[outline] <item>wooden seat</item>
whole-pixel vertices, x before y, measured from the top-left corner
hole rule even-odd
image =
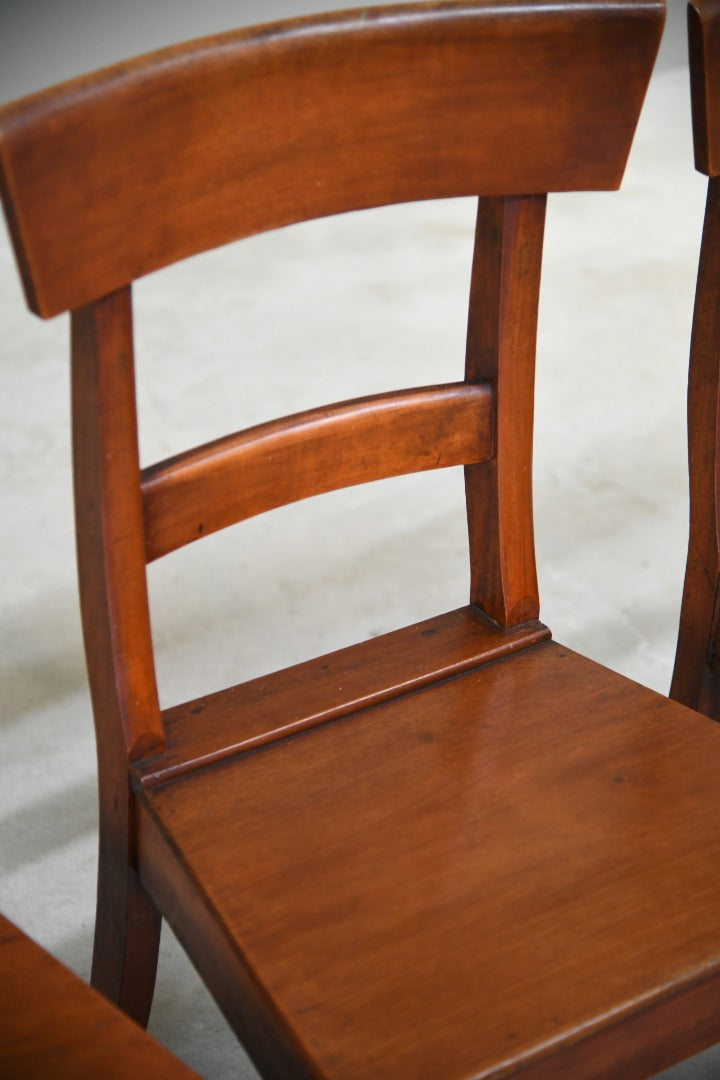
[[[34,1080],[52,1077],[62,1080],[76,1080],[81,1076],[126,1080],[146,1077],[150,1080],[197,1080],[196,1074],[159,1045],[145,1032],[41,948],[0,914],[0,1073],[5,1080]]]
[[[717,726],[548,640],[497,660],[265,745],[261,751],[217,762],[169,782],[161,771],[147,776],[142,789],[148,808],[138,825],[143,877],[163,911],[176,911],[186,891],[186,875],[203,884],[191,922],[183,923],[186,945],[212,986],[212,971],[222,967],[237,987],[258,971],[284,1031],[302,1033],[303,1055],[317,1070],[287,1064],[287,1075],[378,1077],[502,1076],[527,1068],[531,1076],[644,1076],[718,1038],[720,913],[715,866],[720,852],[720,809],[708,800],[718,774]],[[370,651],[375,662],[411,645],[413,631],[392,642],[376,638]],[[222,1005],[239,1030],[245,1018],[235,994]],[[226,704],[222,699],[203,703],[210,728]],[[167,835],[183,853],[183,866],[166,858]],[[344,670],[366,661],[364,651],[352,649]],[[474,618],[465,610],[455,615],[459,624]],[[260,1011],[255,987],[246,994]],[[416,628],[417,638],[436,626]]]
[[[3,197],[30,307],[44,317],[71,309],[77,534],[83,621],[98,743],[102,823],[93,983],[142,1021],[151,1005],[161,915],[167,918],[263,1075],[302,1077],[643,1077],[720,1039],[720,809],[720,729],[710,720],[554,644],[538,617],[531,496],[534,347],[546,192],[618,186],[660,37],[664,5],[653,0],[402,5],[295,21],[176,47],[27,99],[0,110],[0,155]],[[258,426],[141,470],[136,433],[130,282],[201,249],[315,216],[406,200],[479,195],[464,380],[335,404]],[[146,563],[230,523],[310,495],[387,476],[454,465],[465,466],[471,572],[469,606],[315,660],[161,711],[156,690],[145,578]]]

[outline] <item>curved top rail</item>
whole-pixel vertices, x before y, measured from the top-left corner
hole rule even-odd
[[[659,41],[664,15],[663,0],[453,0],[423,4],[396,5],[297,20],[201,39],[129,61],[0,108],[0,188],[30,308],[46,317],[87,303],[147,273],[185,257],[253,233],[315,217],[392,202],[472,194],[523,194],[558,190],[618,187]]]

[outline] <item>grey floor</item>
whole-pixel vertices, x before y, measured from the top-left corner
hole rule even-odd
[[[669,684],[682,579],[687,512],[683,389],[705,183],[692,169],[682,3],[670,0],[671,31],[652,85],[621,194],[558,196],[550,199],[538,354],[536,525],[543,615],[558,639],[663,692]],[[302,226],[222,250],[145,280],[136,287],[144,460],[268,416],[288,412],[319,401],[460,377],[473,222],[471,200],[395,208]],[[0,559],[5,568],[0,603],[0,761],[0,908],[84,977],[89,971],[96,857],[95,762],[77,611],[72,534],[65,318],[42,324],[25,312],[6,235],[0,231],[0,463]],[[209,539],[153,567],[151,589],[163,702],[168,703],[464,603],[467,587],[461,478],[454,472],[411,478],[310,501]],[[76,73],[184,37],[325,6],[307,3],[196,3],[0,0],[0,99],[8,99]],[[174,939],[165,935],[150,1030],[207,1078],[255,1075]],[[716,1049],[663,1075],[679,1079],[720,1077],[720,1050]],[[190,665],[199,635],[204,662]]]

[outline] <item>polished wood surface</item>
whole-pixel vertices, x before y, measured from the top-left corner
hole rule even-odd
[[[456,1],[358,10],[208,38],[125,63],[8,106],[0,112],[0,182],[29,302],[43,316],[77,307],[173,261],[251,233],[322,215],[388,203],[455,195],[518,194],[574,189],[614,188],[619,184],[662,25],[661,1],[549,0],[541,5],[504,0],[482,3]],[[121,208],[112,193],[122,191]]]
[[[493,456],[492,391],[488,385],[455,384],[385,394],[343,403],[270,422],[198,448],[145,470],[142,479],[146,556],[149,561],[212,532],[249,517],[309,496],[391,476],[488,460]],[[389,441],[393,444],[392,458],[385,452]]]
[[[79,582],[86,659],[97,739],[100,831],[97,910],[92,975],[93,984],[144,1024],[152,1002],[160,932],[160,915],[137,879],[134,867],[134,844],[131,829],[133,804],[127,778],[127,762],[165,745],[154,670],[145,567],[134,383],[131,298],[129,287],[71,315],[74,490]]]
[[[45,315],[71,304],[78,547],[84,630],[99,749],[101,844],[93,982],[142,1021],[152,997],[161,913],[169,922],[261,1071],[266,1077],[627,1078],[646,1076],[720,1039],[719,726],[568,651],[539,623],[531,495],[534,354],[546,192],[615,186],[619,181],[659,38],[663,5],[649,0],[505,1],[390,6],[231,34],[135,61],[0,111],[2,192],[30,302]],[[470,191],[479,196],[463,384],[404,390],[280,419],[141,470],[136,425],[130,280],[184,256],[258,230],[351,208]],[[164,552],[250,514],[340,485],[453,463],[465,465],[471,591],[469,607],[161,712],[155,682],[144,564]],[[696,508],[716,496],[696,486]],[[694,510],[704,530],[715,509]]]
[[[136,763],[135,776],[144,784],[154,785],[175,776],[330,721],[404,693],[416,691],[485,663],[506,657],[550,637],[550,631],[537,620],[504,631],[474,607],[465,607],[292,667],[170,708],[162,713],[168,740],[165,752]]]
[[[710,176],[716,176],[720,171],[720,2],[716,0],[692,0],[688,5],[688,26],[693,132],[696,168]]]
[[[469,465],[465,471],[471,569],[471,599],[503,626],[511,625],[539,617],[539,601],[535,561],[532,504],[532,465],[535,351],[542,248],[545,217],[545,195],[512,200],[490,199],[479,201],[471,282],[465,372],[469,382],[488,382],[498,398],[494,458],[486,465]]]
[[[197,1075],[159,1045],[103,997],[63,966],[0,914],[0,1075],[6,1080],[76,1080],[80,1078],[101,1078],[109,1080],[175,1080],[190,1080]]]
[[[720,803],[714,795],[720,762],[720,729],[704,718],[559,646],[545,643],[241,756],[144,789],[139,848],[140,872],[166,910],[176,912],[181,937],[196,935],[196,914],[184,906],[185,876],[203,883],[199,902],[211,906],[233,960],[265,993],[261,1010],[300,1042],[290,1063],[267,1065],[267,1076],[314,1075],[358,1078],[539,1077],[644,1077],[717,1038],[720,1006]],[[221,967],[204,962],[199,941],[196,960],[212,989]],[[183,852],[181,870],[169,850],[176,845]],[[229,1012],[238,1027],[255,1021]],[[253,1046],[252,1029],[242,1035]]]
[[[720,163],[720,5],[715,0],[692,0],[688,7],[693,130],[696,168],[709,176],[708,189],[694,310],[688,382],[688,453],[690,488],[690,514],[688,555],[671,695],[676,699],[720,721],[720,518],[720,491],[718,480],[720,473],[720,311],[720,182],[717,178]]]

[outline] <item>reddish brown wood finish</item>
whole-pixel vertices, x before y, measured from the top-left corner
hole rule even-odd
[[[718,444],[720,405],[720,305],[717,300],[720,274],[720,180],[712,179],[709,186],[695,304],[688,386],[688,442],[690,485],[690,523],[688,553],[677,648],[671,693],[674,698],[720,721],[720,672],[718,662],[720,646],[720,612],[718,608],[720,577],[720,523],[718,519],[720,460]]]
[[[688,383],[688,453],[690,484],[690,519],[688,555],[671,696],[720,721],[720,521],[717,514],[720,506],[720,363],[720,180],[716,179],[720,164],[720,4],[711,0],[695,0],[688,7],[691,79],[696,168],[710,176],[695,301]]]
[[[471,287],[466,357],[466,379],[471,382],[488,381],[497,397],[496,452],[491,462],[466,467],[466,487],[471,563],[471,599],[502,625],[511,625],[539,617],[539,604],[534,549],[532,505],[532,449],[536,328],[545,209],[544,195],[517,199],[488,199],[479,201]]]
[[[367,9],[212,37],[117,66],[5,108],[1,116],[0,182],[30,306],[44,316],[84,304],[164,265],[242,236],[317,216],[392,202],[470,194],[503,194],[615,187],[619,184],[662,25],[661,0],[622,2],[595,0],[549,0],[541,5],[502,0],[482,4],[459,1]],[[114,195],[123,191],[121,210]]]
[[[688,5],[688,23],[693,129],[696,168],[710,176],[716,176],[720,170],[720,50],[720,2],[716,0],[692,0]]]
[[[720,730],[712,722],[561,647],[548,642],[248,753],[144,790],[139,843],[140,870],[165,910],[174,912],[181,938],[197,936],[205,905],[225,941],[216,947],[240,980],[254,982],[263,1023],[275,1023],[297,1057],[259,1058],[264,1075],[407,1080],[523,1076],[588,1080],[645,1077],[717,1039],[720,1022],[720,804],[715,796],[720,758]],[[211,989],[227,968],[205,959],[200,939],[194,954]],[[237,1005],[229,1012],[250,1046],[254,1020],[237,1016]],[[203,883],[190,910],[185,900],[187,877]]]
[[[156,690],[145,573],[135,401],[130,291],[128,287],[72,315],[73,450],[78,568],[86,657],[97,737],[100,811],[98,898],[92,978],[94,985],[143,1024],[147,1021],[153,994],[161,918],[139,882],[134,867],[133,808],[126,762],[163,747],[164,737]]]
[[[196,1074],[152,1040],[146,1033],[0,915],[0,1075],[6,1080],[75,1080],[81,1078],[102,1078],[106,1080],[192,1080]]]
[[[498,660],[551,637],[548,629],[537,621],[507,630],[501,629],[474,607],[463,608],[313,660],[165,710],[163,716],[167,734],[167,750],[138,763],[134,774],[144,784],[157,784],[188,771],[258,747],[352,713],[395,696],[450,678],[482,663]]]
[[[313,495],[382,478],[490,459],[493,453],[492,393],[489,387],[455,384],[375,396],[313,410],[229,436],[144,470],[142,481],[147,561],[152,560],[202,536],[249,517]],[[393,445],[392,458],[386,453],[389,442]]]
[[[537,616],[531,494],[534,345],[546,190],[618,183],[659,36],[662,6],[650,0],[504,1],[386,8],[233,34],[142,59],[0,111],[1,187],[29,297],[44,314],[72,304],[77,523],[83,618],[99,746],[101,845],[94,982],[142,1020],[150,1007],[161,910],[267,1077],[614,1078],[643,1077],[720,1038],[720,808],[720,727],[551,643]],[[284,419],[139,472],[134,396],[129,280],[186,255],[260,229],[354,207],[471,191],[479,195],[464,385],[405,391]],[[451,463],[466,464],[472,606],[253,682],[158,712],[144,561],[253,512],[343,484]],[[717,551],[715,513],[695,504],[694,545],[706,570]],[[702,483],[715,475],[715,443],[702,435]],[[701,365],[715,398],[717,373]]]

